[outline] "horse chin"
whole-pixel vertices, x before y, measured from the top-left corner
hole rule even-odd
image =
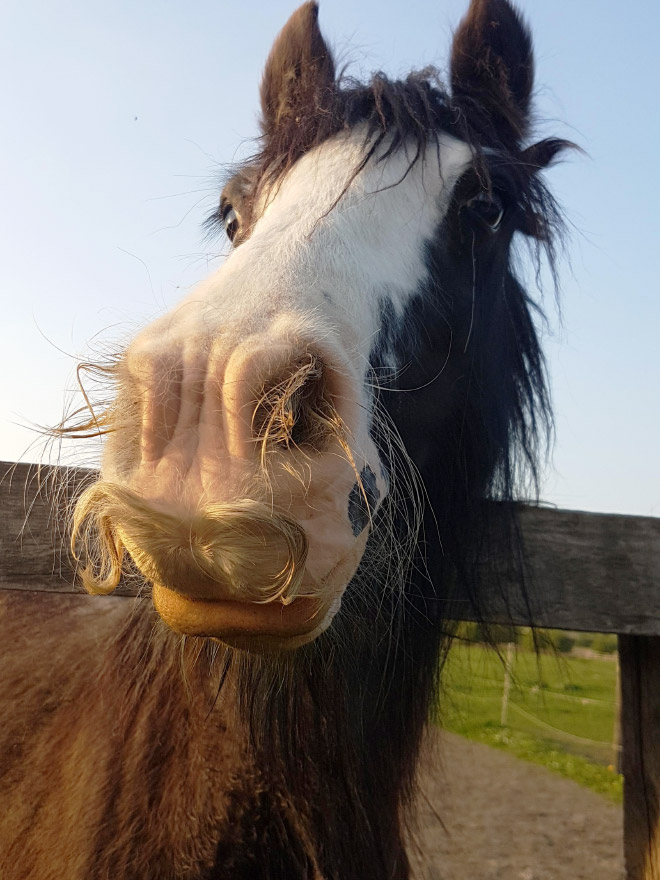
[[[258,652],[292,650],[312,641],[329,626],[341,603],[340,596],[327,599],[312,597],[298,597],[286,605],[279,601],[260,603],[229,600],[202,600],[184,595],[160,584],[154,584],[152,593],[155,609],[163,621],[173,630],[184,635],[212,638],[234,648]]]

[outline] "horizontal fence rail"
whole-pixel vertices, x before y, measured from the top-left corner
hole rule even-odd
[[[521,510],[521,524],[530,570],[530,595],[524,600],[516,583],[509,584],[506,595],[486,597],[488,621],[608,633],[647,635],[660,635],[660,518],[588,513],[539,507],[526,507]],[[0,588],[65,592],[78,591],[64,528],[66,505],[77,491],[96,478],[94,470],[39,468],[35,465],[0,462]],[[460,619],[471,619],[474,615],[468,603],[453,600],[453,614]]]
[[[0,590],[19,590],[84,594],[81,587],[76,583],[74,563],[68,548],[67,518],[71,500],[96,479],[97,471],[80,468],[62,468],[21,463],[0,462]],[[116,594],[129,595],[128,589],[120,587]]]
[[[521,509],[520,521],[529,571],[528,585],[529,595],[523,598],[518,582],[507,584],[506,596],[484,596],[489,622],[619,634],[660,635],[660,518],[594,513],[528,506]],[[471,606],[458,604],[456,615],[459,619],[472,619]]]
[[[588,513],[529,506],[521,509],[521,526],[529,569],[529,596],[523,597],[518,583],[507,584],[503,595],[486,597],[485,616],[489,622],[619,634],[622,764],[624,779],[624,845],[627,880],[660,880],[660,518]],[[86,596],[77,584],[65,534],[66,510],[74,495],[97,477],[94,471],[82,469],[39,468],[35,465],[0,462],[0,590],[78,594],[80,602],[98,601]],[[453,615],[458,619],[475,619],[470,603],[453,600]],[[130,595],[128,588],[120,586],[115,595]]]

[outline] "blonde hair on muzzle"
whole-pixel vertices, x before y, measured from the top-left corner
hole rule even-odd
[[[292,519],[260,501],[243,499],[230,503],[209,503],[192,516],[176,515],[159,509],[125,487],[106,481],[99,481],[84,491],[76,503],[73,515],[71,543],[72,553],[81,566],[80,573],[83,585],[89,593],[108,594],[117,587],[125,568],[126,552],[145,578],[196,598],[226,598],[265,603],[277,600],[287,604],[300,595],[308,550],[307,538],[301,526]]]

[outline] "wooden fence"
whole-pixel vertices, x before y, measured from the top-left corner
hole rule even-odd
[[[627,880],[660,880],[660,518],[608,515],[529,507],[522,511],[522,526],[531,567],[531,581],[537,589],[529,604],[512,585],[506,596],[491,599],[489,620],[554,628],[618,634],[621,686],[622,769],[624,776],[624,845]],[[35,465],[0,463],[0,589],[79,593],[63,544],[57,507],[53,508],[50,486],[54,484],[48,470],[39,473]],[[61,492],[61,502],[81,480],[93,479],[92,471],[68,472],[69,489]],[[467,604],[456,615],[468,619],[472,616]],[[80,601],[94,601],[83,594]]]

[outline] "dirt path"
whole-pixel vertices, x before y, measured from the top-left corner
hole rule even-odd
[[[440,758],[427,762],[421,776],[422,790],[419,807],[419,829],[410,848],[415,880],[580,880],[623,880],[622,835],[622,810],[600,796],[544,769],[485,746],[448,734],[442,734],[439,742]]]

